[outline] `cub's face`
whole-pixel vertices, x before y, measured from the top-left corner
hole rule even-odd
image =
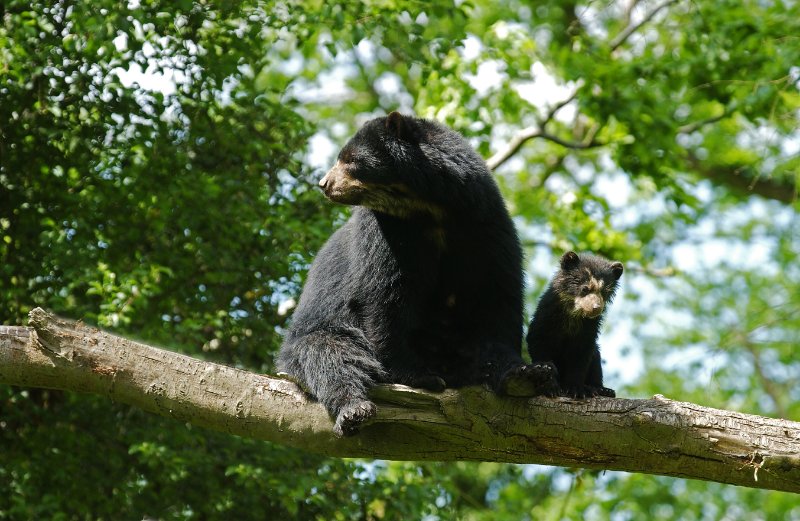
[[[561,270],[553,283],[565,307],[573,316],[592,319],[597,318],[602,314],[606,306],[613,298],[620,278],[623,272],[623,265],[619,262],[612,262],[599,257],[589,256],[580,257],[575,252],[567,252],[561,259]]]

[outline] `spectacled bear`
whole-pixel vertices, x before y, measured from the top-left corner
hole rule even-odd
[[[610,261],[602,257],[569,251],[562,256],[559,269],[545,292],[540,299],[526,338],[531,359],[535,363],[553,362],[557,371],[561,394],[578,398],[593,396],[615,397],[615,391],[603,386],[603,380],[598,338],[603,313],[613,299],[623,272],[623,263]]]
[[[277,369],[293,378],[324,405],[335,420],[334,432],[339,436],[355,434],[361,424],[375,414],[376,407],[366,394],[375,383],[397,383],[434,390],[487,383],[499,393],[522,396],[556,393],[557,385],[552,365],[526,365],[522,359],[522,282],[521,251],[516,232],[494,179],[483,161],[459,134],[438,123],[394,113],[368,121],[340,151],[337,162],[319,183],[328,200],[356,207],[348,221],[330,237],[313,262],[277,360]]]

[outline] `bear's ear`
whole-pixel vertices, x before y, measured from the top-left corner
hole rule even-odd
[[[396,111],[392,111],[386,118],[386,128],[391,135],[401,139],[407,139],[410,137],[411,133],[410,123],[406,117]]]
[[[623,273],[623,266],[621,262],[614,262],[611,266],[612,273],[614,277],[614,278],[618,280],[622,275]]]
[[[577,254],[573,251],[569,251],[564,254],[561,258],[560,264],[562,269],[567,270],[572,269],[580,263],[580,260]]]

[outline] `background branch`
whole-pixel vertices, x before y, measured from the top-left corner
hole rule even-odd
[[[609,43],[611,51],[614,51],[627,41],[628,38],[640,28],[651,20],[659,12],[670,5],[675,3],[679,0],[667,0],[656,7],[650,12],[638,23],[630,23],[613,39]]]
[[[687,163],[692,166],[692,171],[716,184],[725,186],[731,190],[746,195],[755,194],[768,199],[773,199],[788,204],[796,203],[798,196],[797,187],[789,181],[784,183],[765,177],[760,177],[754,174],[748,175],[747,168],[737,168],[733,166],[708,165],[691,152],[687,151]]]
[[[551,107],[543,119],[538,119],[539,127],[544,129],[547,124],[552,120],[559,111],[575,99],[576,99],[578,93],[583,85],[583,81],[580,79],[576,88],[570,96],[560,102],[556,103],[553,107]]]
[[[593,137],[596,131],[590,133],[591,140],[578,142],[566,140],[535,127],[527,127],[516,134],[503,149],[486,160],[487,165],[492,172],[511,157],[529,140],[538,137],[558,144],[566,148],[575,149],[587,149],[599,147],[605,144],[595,141]]]
[[[490,157],[486,162],[492,172],[515,154],[528,141],[534,138],[541,138],[558,144],[566,148],[577,149],[585,149],[597,147],[604,145],[594,140],[599,127],[591,127],[582,141],[572,141],[561,138],[546,131],[546,127],[560,110],[574,100],[583,84],[579,83],[574,92],[568,97],[550,108],[544,118],[537,118],[537,126],[526,127],[515,134],[504,148]]]
[[[330,419],[321,405],[308,399],[293,382],[206,362],[121,338],[78,323],[61,320],[38,308],[29,313],[32,328],[0,326],[0,383],[94,393],[158,414],[219,431],[298,447],[327,455],[405,460],[474,460],[548,464],[597,469],[612,469],[702,479],[751,487],[800,492],[800,423],[713,409],[657,397],[650,400],[616,399],[502,399],[481,386],[435,394],[397,385],[377,386],[371,395],[380,408],[377,416],[358,436],[340,439],[332,435]]]
[[[694,122],[678,127],[678,133],[688,134],[694,132],[707,125],[715,123],[723,119],[731,114],[736,106],[732,106],[726,107],[721,114],[702,120]]]
[[[566,99],[553,106],[548,112],[544,118],[538,121],[538,127],[528,127],[518,132],[503,149],[490,157],[487,161],[487,165],[492,172],[516,153],[523,144],[532,139],[538,137],[551,141],[567,148],[578,149],[585,149],[603,146],[603,143],[598,143],[593,139],[600,127],[595,127],[582,141],[576,142],[564,140],[552,134],[545,132],[546,125],[552,120],[557,112],[575,99],[583,84],[581,82],[573,93]],[[609,44],[612,52],[624,43],[632,34],[649,21],[659,12],[679,0],[667,0],[655,8],[637,23],[629,23]],[[630,19],[630,14],[637,2],[633,1],[626,13],[626,17]],[[714,121],[705,121],[698,124],[701,126],[723,118],[725,114]]]
[[[516,133],[503,149],[499,151],[486,160],[489,170],[493,171],[501,165],[511,157],[529,140],[542,135],[541,130],[537,127],[527,127]]]

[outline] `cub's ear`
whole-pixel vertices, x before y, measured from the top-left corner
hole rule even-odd
[[[618,280],[622,275],[623,273],[623,266],[621,262],[614,262],[611,266],[612,273],[614,277],[614,278]]]
[[[561,264],[561,268],[567,270],[576,267],[580,262],[579,256],[573,251],[569,251],[562,255],[560,263]]]
[[[397,111],[393,111],[386,117],[386,128],[391,135],[401,139],[408,139],[411,135],[412,132],[411,127],[411,123],[408,118],[405,117]]]

